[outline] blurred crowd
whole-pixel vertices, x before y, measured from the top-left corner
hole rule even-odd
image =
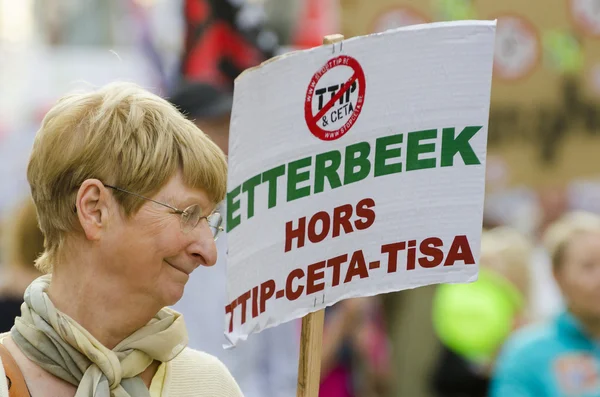
[[[600,396],[600,164],[585,177],[535,185],[506,183],[506,163],[501,157],[489,156],[479,280],[470,284],[442,285],[341,302],[326,310],[323,344],[320,397],[427,397]],[[0,241],[0,333],[8,331],[19,314],[25,288],[40,274],[33,263],[44,247],[25,177],[25,168],[35,132],[46,110],[64,92],[124,79],[137,82],[171,101],[227,153],[229,121],[233,95],[233,81],[243,70],[283,52],[319,45],[323,35],[343,30],[343,7],[360,2],[320,0],[18,0],[0,0],[0,165]],[[224,350],[225,265],[226,235],[216,242],[220,254],[217,266],[193,273],[182,300],[173,308],[183,313],[189,330],[190,346],[217,356],[226,364],[247,397],[292,397],[296,392],[300,321],[291,322],[262,332],[234,349]],[[421,22],[402,15],[386,20],[380,29]]]

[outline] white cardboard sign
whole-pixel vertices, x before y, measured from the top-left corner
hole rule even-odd
[[[243,73],[236,81],[231,128],[226,226],[228,231],[228,299],[225,322],[226,336],[233,346],[253,333],[298,318],[347,298],[373,295],[438,283],[472,282],[477,279],[483,208],[486,148],[496,21],[462,21],[412,26],[290,54]]]

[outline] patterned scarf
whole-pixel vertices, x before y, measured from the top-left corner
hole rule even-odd
[[[25,301],[21,308],[21,317],[17,317],[15,324],[11,331],[11,337],[27,357],[46,371],[78,387],[75,397],[150,397],[148,389],[139,375],[155,360],[166,363],[176,357],[185,347],[188,341],[187,333],[183,318],[180,314],[165,307],[148,323],[120,343],[112,350],[105,347],[87,331],[71,318],[55,308],[46,292],[51,280],[51,275],[45,275],[34,281],[25,292]]]

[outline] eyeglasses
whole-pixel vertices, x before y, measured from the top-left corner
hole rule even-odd
[[[214,212],[207,216],[203,216],[201,207],[199,205],[195,204],[188,206],[185,210],[180,210],[168,204],[160,202],[155,200],[129,191],[124,189],[109,185],[103,184],[106,187],[144,199],[166,207],[172,210],[174,214],[179,214],[180,218],[181,230],[185,233],[192,231],[202,219],[206,219],[215,241],[216,241],[221,231],[223,231],[222,222],[222,215],[218,212]]]

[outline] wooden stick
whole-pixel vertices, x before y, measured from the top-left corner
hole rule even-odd
[[[297,397],[318,397],[320,381],[321,362],[322,350],[322,341],[325,310],[323,309],[304,316],[302,320],[302,327],[298,375]],[[344,36],[340,34],[332,34],[324,37],[323,44],[334,44],[343,40]]]
[[[319,392],[321,363],[322,343],[322,338],[325,310],[324,309],[311,313],[302,318],[302,328],[299,365],[298,370],[298,378],[297,397],[317,397]]]
[[[328,44],[332,44],[343,41],[344,37],[342,34],[334,34],[330,35],[324,36],[323,41],[323,43],[324,45]]]

